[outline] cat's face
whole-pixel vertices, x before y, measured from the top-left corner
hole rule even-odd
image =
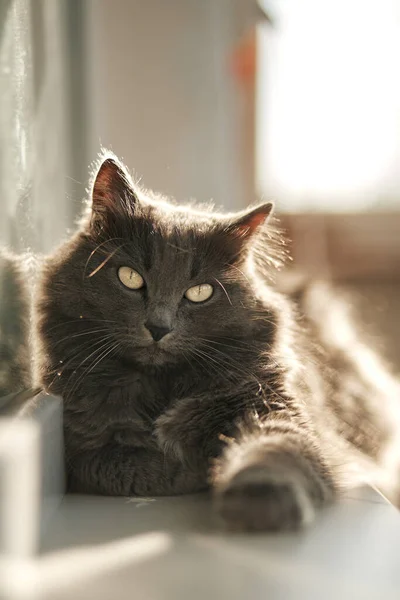
[[[92,214],[68,260],[61,263],[54,275],[55,288],[58,281],[64,292],[60,299],[63,313],[71,320],[78,320],[106,333],[111,355],[116,355],[143,365],[155,365],[203,362],[212,355],[217,366],[218,353],[225,354],[226,348],[239,340],[248,338],[255,323],[252,319],[256,306],[253,289],[240,267],[243,252],[256,228],[264,222],[271,209],[270,204],[232,218],[173,207],[164,202],[141,197],[123,169],[115,160],[108,159],[102,165],[93,184]]]

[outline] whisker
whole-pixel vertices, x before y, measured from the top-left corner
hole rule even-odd
[[[248,278],[243,271],[239,269],[236,265],[232,264],[229,264],[229,268],[233,268],[237,270],[246,281],[250,283],[249,279]]]
[[[100,344],[102,345],[98,348],[97,348],[83,360],[70,376],[65,385],[65,389],[67,389],[67,387],[71,379],[79,370],[91,357],[96,355],[99,351],[100,352],[110,344],[109,340],[107,342]],[[81,381],[82,377],[79,377],[68,393],[69,396],[71,396],[73,391],[76,389],[77,383]]]
[[[215,365],[209,365],[202,354],[199,354],[197,349],[191,349],[190,352],[191,353],[193,358],[200,366],[200,368],[205,369],[206,373],[212,378],[215,373],[219,374],[218,368],[217,370],[214,366]]]
[[[92,372],[94,368],[112,352],[116,350],[117,348],[121,346],[121,343],[118,341],[110,348],[102,354],[91,368],[86,372],[85,376]]]
[[[258,381],[257,377],[252,372],[245,369],[236,361],[231,357],[227,355],[223,352],[215,348],[212,348],[206,344],[205,347],[214,352],[218,353],[222,358],[220,358],[220,363],[226,367],[228,366],[247,376],[251,376],[253,378]]]
[[[249,350],[253,350],[257,352],[259,351],[258,345],[254,343],[251,344],[238,339],[232,338],[222,337],[218,339],[223,339],[235,341],[235,344],[225,344],[219,341],[206,338],[199,338],[203,341],[213,344],[236,350],[243,352],[248,352]],[[237,343],[238,344],[242,347],[238,347]]]
[[[88,349],[92,348],[97,345],[105,342],[114,337],[114,333],[108,333],[107,335],[103,335],[94,340],[90,339],[80,343],[77,347],[77,351],[68,356],[67,360],[62,361],[62,369],[67,369],[68,366],[73,363],[77,356],[79,356],[82,352]],[[57,365],[56,370],[60,370]]]
[[[88,275],[88,278],[91,278],[93,276],[103,268],[108,262],[120,249],[123,245],[121,245],[109,254],[109,256]]]
[[[103,336],[99,339],[93,342],[92,340],[81,345],[78,351],[73,354],[67,361],[62,363],[62,366],[58,365],[49,372],[51,373],[55,373],[55,375],[48,387],[50,389],[58,377],[63,375],[65,371],[68,371],[73,368],[73,364],[75,360],[85,352],[100,344],[100,348],[96,348],[95,352],[103,347],[105,341],[109,342],[108,338],[113,337],[111,333],[109,336]],[[84,364],[85,360],[76,367],[74,371],[70,376],[65,386],[67,386],[69,382],[72,377],[80,367]]]
[[[223,285],[218,279],[214,277],[213,279],[218,283],[224,292],[231,306],[232,306],[232,302],[230,297],[226,289]]]
[[[76,319],[68,321],[64,321],[46,330],[48,332],[50,332],[60,327],[62,327],[68,324],[92,322],[104,322],[115,323],[117,322],[113,320],[99,319],[94,319],[83,317],[78,319]]]
[[[97,246],[96,247],[90,254],[85,264],[84,270],[83,273],[83,277],[82,279],[84,280],[86,273],[87,268],[90,261],[92,257],[97,251],[100,248],[104,245],[110,242],[123,239],[124,238],[118,237],[113,237],[115,238],[110,238],[104,241]]]
[[[200,350],[197,347],[196,351],[202,354],[204,358],[213,363],[218,367],[224,369],[229,367],[230,371],[229,372],[230,378],[237,378],[240,372],[242,377],[244,373],[246,376],[253,375],[249,372],[244,370],[237,366],[237,364],[228,361],[228,357],[222,353],[221,354],[225,360],[218,357],[212,356],[208,353]],[[221,376],[221,371],[214,367],[214,370]],[[209,364],[210,368],[215,365]],[[235,370],[232,372],[232,368]]]
[[[97,329],[84,332],[76,334],[66,336],[57,341],[54,345],[54,347],[67,340],[72,339],[79,337],[96,334],[97,333],[103,333],[109,331],[106,327],[102,329]]]

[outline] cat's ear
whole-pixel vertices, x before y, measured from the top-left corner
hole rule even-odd
[[[249,247],[252,239],[258,232],[260,232],[272,213],[273,207],[273,203],[266,203],[247,210],[229,219],[224,228],[224,234],[227,238],[226,248],[231,256],[232,261],[238,260]]]
[[[114,156],[108,156],[103,159],[94,176],[92,182],[91,190],[92,220],[93,224],[111,225],[117,220],[119,216],[126,217],[133,216],[137,199],[134,189],[133,183],[128,172],[120,161]]]
[[[247,241],[268,221],[273,209],[273,204],[269,202],[250,209],[231,220],[226,229],[227,232],[243,242]]]

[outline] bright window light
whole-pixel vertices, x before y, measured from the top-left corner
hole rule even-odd
[[[274,197],[282,210],[306,210],[310,209],[336,211],[400,207],[400,0],[278,0],[266,3],[276,17],[275,27],[261,26],[259,33],[259,82],[257,102],[258,125],[257,130],[257,181],[259,191],[265,196]]]

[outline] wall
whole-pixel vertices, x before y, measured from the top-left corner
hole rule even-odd
[[[245,187],[239,158],[241,99],[229,63],[234,45],[254,17],[255,2],[251,0],[152,0],[128,2],[123,0],[87,0],[88,96],[90,132],[89,141],[90,155],[94,157],[101,144],[114,150],[139,175],[146,186],[174,195],[180,200],[195,197],[203,201],[213,199],[229,208],[240,208],[251,199]]]

